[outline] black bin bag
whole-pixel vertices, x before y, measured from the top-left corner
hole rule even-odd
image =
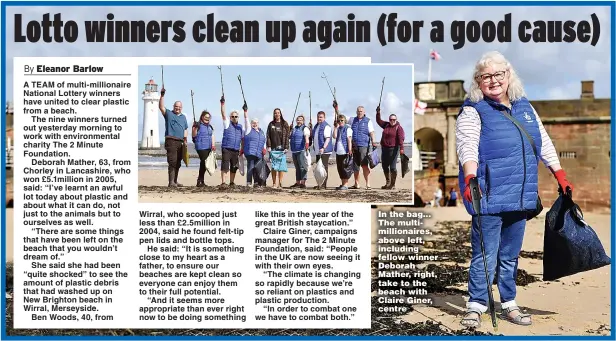
[[[345,163],[343,163],[344,175],[345,173],[347,179],[350,179],[353,175],[354,173],[357,169],[353,160],[352,156],[348,155],[347,155],[343,162]]]
[[[578,273],[595,269],[611,264],[611,259],[606,253],[595,231],[584,221],[582,212],[578,205],[574,203],[570,193],[565,194],[561,193],[558,198],[547,213],[545,223],[543,269],[543,281],[551,281]]]
[[[410,161],[408,156],[405,155],[407,154],[402,154],[400,157],[401,166],[402,174],[402,178],[410,171],[409,162]]]
[[[253,171],[253,178],[255,183],[262,186],[265,186],[271,171],[267,164],[267,163],[263,157],[262,159],[255,164]]]

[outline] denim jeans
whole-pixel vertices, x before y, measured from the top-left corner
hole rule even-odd
[[[294,164],[296,176],[296,182],[298,182],[302,180],[307,180],[307,177],[308,169],[304,167],[305,165],[300,158],[303,158],[303,152],[299,151],[301,152],[298,152],[292,153],[293,164]]]
[[[519,254],[522,246],[526,223],[526,214],[521,212],[510,212],[497,215],[482,215],[481,220],[490,284],[494,281],[495,272],[498,277],[497,286],[500,294],[502,307],[506,308],[517,305],[515,301],[516,293],[516,280]],[[472,256],[470,268],[468,288],[470,298],[467,307],[478,309],[483,312],[487,312],[488,295],[478,227],[478,219],[476,215],[472,219],[472,229],[471,236]]]
[[[256,164],[261,158],[255,156],[249,155],[245,155],[247,163],[246,177],[247,183],[248,184],[252,184],[253,182],[253,170]]]

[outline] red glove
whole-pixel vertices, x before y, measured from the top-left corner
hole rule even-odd
[[[470,174],[465,177],[465,186],[466,184],[465,190],[463,196],[469,203],[472,203],[472,198],[470,186],[469,184],[471,179],[475,177],[475,175],[474,174]]]
[[[309,149],[309,143],[305,143],[305,149]]]
[[[212,151],[216,151],[216,146],[214,145],[212,145]]]
[[[239,156],[242,156],[244,152],[243,153],[243,149],[240,149],[239,154]]]
[[[265,156],[266,154],[266,150],[264,147],[262,150],[262,155]]]
[[[560,188],[565,192],[566,192],[566,188],[569,187],[572,193],[573,191],[573,186],[566,178],[566,174],[564,170],[560,169],[554,173],[554,177],[555,177],[558,183]]]

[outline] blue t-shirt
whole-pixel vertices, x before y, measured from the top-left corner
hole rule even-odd
[[[172,110],[166,109],[165,120],[165,136],[172,136],[183,140],[185,130],[188,129],[188,125],[185,114],[176,115]]]

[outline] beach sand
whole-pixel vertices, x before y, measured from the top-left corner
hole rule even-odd
[[[529,256],[534,252],[542,256],[545,218],[546,208],[540,217],[528,221],[518,268],[537,278],[536,282],[523,286],[518,286],[516,301],[525,312],[532,314],[533,326],[520,326],[498,319],[498,331],[494,332],[489,314],[484,314],[481,327],[477,331],[507,335],[609,335],[611,328],[610,304],[611,300],[610,281],[612,276],[610,266],[562,278],[558,281],[546,282],[541,281],[543,269],[542,259]],[[442,294],[436,296],[432,306],[414,306],[415,310],[401,317],[402,320],[412,323],[427,321],[439,322],[453,330],[464,329],[459,323],[469,296],[465,294]],[[610,214],[585,213],[585,219],[598,235],[608,255],[611,253],[611,239]],[[426,208],[421,210],[431,213],[435,219],[426,220],[426,226],[433,226],[438,221],[470,222],[469,216],[463,207],[446,207],[442,208]],[[376,210],[373,210],[373,256],[376,256],[376,243],[377,237]],[[496,284],[493,289],[496,311],[500,312],[500,299]],[[453,287],[464,291],[468,290],[466,284]],[[458,265],[466,269],[470,266],[468,262]],[[393,208],[397,211],[404,211],[406,208]]]
[[[221,183],[220,171],[218,169],[213,176],[205,175],[205,182],[208,187],[199,188],[195,187],[198,174],[198,168],[181,167],[178,182],[185,186],[178,188],[167,188],[167,169],[139,169],[139,202],[157,203],[166,202],[182,203],[199,202],[218,202],[273,203],[277,202],[290,203],[362,202],[366,203],[413,204],[413,182],[412,171],[402,178],[398,175],[395,190],[383,190],[379,188],[385,184],[385,179],[383,171],[380,165],[371,170],[370,180],[371,190],[366,190],[362,173],[360,173],[360,189],[354,190],[338,191],[334,189],[341,184],[335,165],[329,165],[328,189],[324,190],[313,190],[316,183],[313,173],[309,171],[305,189],[289,189],[295,182],[295,170],[291,168],[283,177],[283,189],[245,187],[246,182],[245,177],[238,172],[235,179],[236,188],[228,188],[222,189],[218,187]],[[268,178],[267,187],[272,185],[272,175]],[[347,186],[352,186],[354,182],[352,178]],[[230,177],[227,177],[227,185]]]

